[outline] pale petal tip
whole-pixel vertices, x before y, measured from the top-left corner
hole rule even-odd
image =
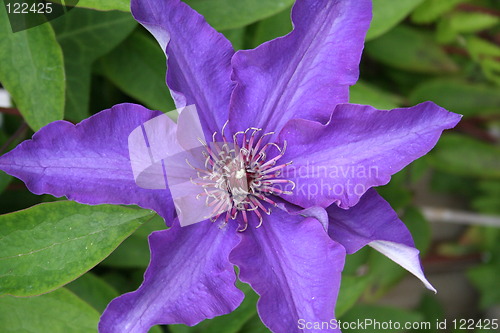
[[[423,282],[427,289],[428,289],[436,293],[438,292],[426,278],[421,267],[419,257],[419,251],[415,248],[402,244],[388,241],[378,240],[369,243],[368,245],[386,256],[407,270]]]

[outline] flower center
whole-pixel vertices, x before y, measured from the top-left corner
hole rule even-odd
[[[224,129],[227,125],[227,121],[222,130],[222,140],[216,141],[217,131],[212,135],[212,143],[208,144],[200,140],[205,149],[203,155],[205,160],[203,169],[191,167],[197,171],[198,180],[190,180],[195,184],[200,186],[204,189],[196,198],[205,197],[205,204],[211,208],[211,220],[214,222],[225,213],[224,224],[228,223],[229,219],[235,220],[240,213],[242,217],[238,231],[243,232],[248,228],[248,213],[255,214],[259,221],[257,228],[261,226],[263,221],[262,213],[271,214],[270,204],[276,206],[276,202],[267,197],[271,195],[291,194],[296,185],[293,181],[280,178],[281,170],[292,163],[278,164],[279,160],[283,157],[286,149],[286,140],[281,148],[275,143],[265,141],[268,136],[275,133],[271,132],[259,135],[262,129],[253,127],[246,130],[238,132],[233,135],[233,142],[228,142],[224,135]],[[267,159],[273,149],[277,150],[274,157]],[[290,190],[283,189],[283,185],[288,185]]]

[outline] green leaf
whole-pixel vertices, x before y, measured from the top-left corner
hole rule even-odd
[[[90,272],[86,273],[74,281],[66,285],[67,290],[68,289],[81,298],[93,307],[99,312],[102,313],[110,301],[119,295],[117,291],[113,287],[103,280]]]
[[[248,320],[257,314],[256,307],[258,296],[251,288],[248,284],[238,283],[238,287],[245,292],[245,298],[241,305],[236,310],[229,314],[217,317],[213,319],[206,320],[194,327],[188,327],[184,325],[170,325],[169,328],[173,333],[235,333],[239,332]]]
[[[221,31],[221,32],[231,43],[235,51],[239,50],[244,49],[245,35],[246,30],[245,27],[240,27],[242,28],[238,28],[226,30]]]
[[[129,13],[115,12],[105,12],[76,8],[53,22],[53,26],[64,54],[67,85],[66,97],[67,101],[65,110],[67,118],[76,121],[81,121],[89,116],[88,106],[89,106],[91,66],[94,61],[110,51],[126,38],[126,37],[137,25]]]
[[[27,207],[35,205],[41,203],[41,197],[30,192],[26,189],[19,189],[21,190],[7,191],[3,192],[0,196],[0,214],[8,213],[23,209]],[[13,186],[23,186],[20,180],[12,179]]]
[[[500,303],[500,288],[498,288],[498,278],[500,275],[500,265],[497,263],[493,263],[486,265],[481,265],[471,269],[467,273],[467,275],[474,285],[479,291],[481,296],[480,299],[480,305],[482,309],[486,309],[492,306]]]
[[[354,86],[350,87],[350,103],[366,105],[370,105],[376,108],[385,110],[397,108],[403,104],[401,98],[390,93],[386,92],[371,85],[367,83],[362,81],[358,81]]]
[[[252,47],[256,47],[265,42],[287,34],[292,30],[292,25],[290,15],[290,8],[288,8],[271,17],[265,19],[257,23],[253,35]]]
[[[77,6],[82,7],[94,9],[102,11],[118,10],[126,12],[130,11],[130,0],[108,0],[104,1],[100,0],[79,0]]]
[[[245,26],[273,15],[290,7],[294,1],[290,0],[273,1],[265,0],[213,0],[209,1],[203,0],[186,0],[186,3],[205,17],[209,24],[218,30],[231,29]]]
[[[466,200],[472,200],[477,194],[476,182],[471,182],[471,177],[461,176],[437,169],[432,171],[430,182],[430,188],[432,192],[436,192],[449,195],[452,197],[458,197],[463,198]],[[429,163],[432,158],[430,155],[427,155]]]
[[[496,214],[500,215],[500,180],[488,180],[479,182],[478,186],[481,193],[475,196],[473,200],[472,205],[475,209],[482,213],[489,214]]]
[[[413,22],[422,24],[429,23],[433,22],[440,18],[446,13],[455,7],[458,4],[469,0],[426,0],[412,12],[411,18]]]
[[[210,24],[218,30],[232,29],[245,26],[272,16],[287,9],[295,2],[292,0],[272,1],[264,0],[241,0],[237,1],[227,0],[186,0],[187,4],[203,15]],[[403,20],[414,8],[420,4],[423,0],[401,0],[394,2],[387,0],[374,0],[374,17],[368,35],[369,40],[375,38],[383,34]],[[111,0],[107,1],[91,0],[80,0],[77,6],[103,10],[114,10],[129,11],[129,0]]]
[[[438,79],[436,80],[427,81],[420,85],[410,94],[409,99],[411,105],[417,104],[426,101],[430,100],[450,111],[461,114],[467,117],[481,115],[497,113],[500,106],[500,96],[498,88],[478,83],[473,84],[461,81],[446,79]]]
[[[363,271],[367,261],[370,255],[371,247],[364,247],[355,253],[346,256],[345,261],[344,270],[343,268],[342,274],[349,275],[359,275],[359,273]]]
[[[119,295],[117,291],[110,285],[102,279],[95,275],[89,272],[88,272],[76,280],[67,285],[66,288],[70,290],[97,310],[102,313],[110,301]],[[154,326],[148,331],[151,333],[161,333],[163,332],[159,326]]]
[[[165,82],[166,64],[166,57],[156,41],[140,32],[135,30],[126,40],[110,53],[101,59],[98,67],[106,77],[124,92],[145,104],[146,107],[156,110],[160,110],[164,112],[175,110],[175,107]]]
[[[379,37],[394,27],[410,14],[411,11],[421,4],[423,0],[400,0],[396,1],[390,0],[373,0],[373,18],[369,30],[368,30],[366,39],[369,40]]]
[[[429,170],[429,165],[426,156],[426,155],[412,162],[409,167],[409,174],[410,172],[409,179],[411,183],[412,184],[418,184],[427,173],[428,168]]]
[[[52,27],[48,24],[43,24],[33,28],[12,34],[4,4],[1,4],[0,10],[0,81],[5,88],[9,92],[17,107],[32,130],[37,130],[53,121],[62,119],[64,115],[65,87],[62,51],[56,40]]]
[[[500,57],[500,47],[496,44],[475,36],[468,36],[466,39],[466,47],[470,54],[472,58],[476,61],[480,61],[484,57]]]
[[[247,321],[239,332],[240,333],[271,333],[271,332],[262,322],[259,316],[258,315],[254,315],[249,321]]]
[[[12,179],[12,177],[4,172],[0,170],[0,193],[2,193],[7,187],[11,181]]]
[[[481,60],[480,64],[483,70],[484,75],[490,80],[495,83],[495,84],[500,85],[500,61],[497,59],[486,58],[486,59]]]
[[[369,277],[365,276],[347,276],[343,275],[341,282],[340,290],[337,301],[335,311],[336,316],[340,317],[343,315],[356,304],[357,300],[361,297],[363,293],[369,285],[370,281]]]
[[[360,331],[357,327],[353,328],[342,328],[343,333],[366,331],[372,333],[403,332],[404,328],[407,323],[415,323],[423,321],[423,317],[420,313],[400,309],[394,307],[375,305],[358,305],[349,311],[346,315],[341,318],[341,321],[346,322],[363,323],[367,324]],[[383,327],[382,323],[388,323],[392,321],[392,329],[388,330],[387,327]],[[373,323],[378,322],[378,327]],[[401,329],[395,329],[398,325]]]
[[[500,228],[493,226],[476,226],[477,234],[477,244],[482,251],[488,252],[489,253],[485,256],[488,257],[488,263],[495,263],[496,265],[500,264]],[[500,182],[496,182],[496,186],[500,186]],[[500,195],[496,198],[500,201]],[[500,208],[500,204],[497,208],[497,212]],[[497,187],[496,194],[500,188]]]
[[[472,33],[490,28],[496,25],[500,22],[500,18],[485,13],[473,12],[456,12],[451,15],[449,15],[439,21],[437,28],[437,32],[436,36],[438,41],[444,43],[449,43],[454,41],[459,33]]]
[[[494,27],[500,23],[500,18],[496,16],[490,14],[478,12],[457,12],[448,17],[450,26],[455,32],[460,33],[471,33],[480,31],[488,29]]]
[[[127,237],[146,220],[153,216],[153,212],[136,208],[107,205],[93,206],[82,205],[68,201],[41,204],[22,211],[0,216],[0,234],[2,241],[0,252],[0,294],[8,294],[16,296],[31,296],[41,294],[55,289],[73,280],[87,271],[105,258]]]
[[[186,0],[185,2],[194,9],[205,17],[208,22],[215,28],[219,30],[231,29],[245,26],[273,15],[291,6],[294,1],[290,0],[273,1],[265,0],[240,0],[236,1],[230,0]],[[109,0],[105,1],[99,0],[80,0],[77,6],[101,10],[111,10],[130,11],[130,0]]]
[[[411,330],[410,332],[415,333],[427,332],[430,333],[439,333],[439,331],[436,327],[437,323],[443,321],[444,317],[444,310],[442,306],[435,295],[433,295],[426,293],[422,297],[417,309],[419,313],[423,314],[424,321],[432,323],[432,326],[427,328],[419,327],[421,328]]]
[[[145,268],[148,266],[150,258],[150,252],[148,242],[148,237],[153,231],[165,229],[166,227],[164,219],[157,215],[156,216],[146,223],[145,223],[119,246],[109,257],[100,264],[112,267],[129,268]]]
[[[148,333],[162,333],[164,332],[162,328],[161,327],[161,326],[156,325],[158,326],[154,326],[149,329]]]
[[[389,66],[408,71],[434,74],[455,72],[458,70],[457,66],[449,56],[435,42],[431,36],[425,32],[417,29],[400,25],[384,35],[366,44],[366,52],[373,58]]]
[[[368,276],[372,284],[372,288],[370,290],[370,294],[366,295],[368,299],[376,300],[393,287],[403,278],[409,273],[399,265],[388,258],[384,255],[373,249],[371,249],[369,261],[369,271]],[[420,282],[415,278],[414,280],[417,285]]]
[[[50,293],[35,297],[25,298],[6,296],[0,298],[0,331],[6,333],[28,332],[75,333],[96,333],[99,317],[99,313],[94,309],[65,288],[61,288]]]
[[[102,313],[111,300],[119,296],[118,292],[110,285],[106,281],[90,272],[88,272],[76,280],[66,285],[66,288],[95,308],[98,312]],[[154,326],[148,331],[151,333],[161,333],[163,332],[159,326]]]
[[[466,37],[466,43],[465,45],[472,59],[481,65],[484,75],[490,80],[496,83],[496,84],[500,84],[500,47],[496,44],[481,38],[479,38],[473,35]]]
[[[437,168],[443,171],[462,175],[483,178],[500,178],[500,148],[459,134],[449,134],[442,137],[435,149],[429,157],[429,161]]]
[[[407,184],[409,168],[405,168],[392,176],[390,181],[387,185],[377,188],[377,192],[385,198],[391,205],[391,207],[397,211],[406,207],[411,202],[412,196],[411,192],[408,188]]]
[[[425,255],[430,246],[431,242],[431,229],[429,223],[425,218],[419,209],[415,207],[408,207],[405,212],[401,219],[409,229],[412,236],[413,236],[416,248],[421,252],[421,256]]]

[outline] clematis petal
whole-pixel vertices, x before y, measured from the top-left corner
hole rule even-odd
[[[234,52],[230,42],[222,35],[209,26],[203,17],[184,3],[177,0],[131,0],[131,10],[134,18],[151,32],[158,41],[162,49],[166,51],[168,67],[166,80],[177,107],[180,108],[190,104],[196,104],[205,133],[208,137],[215,131],[219,131],[227,120],[230,96],[234,85],[230,79],[231,71],[230,62]]]
[[[245,296],[235,285],[236,278],[233,266],[228,261],[229,252],[239,243],[239,234],[235,231],[234,224],[227,225],[225,229],[220,229],[214,224],[208,221],[185,227],[180,227],[177,220],[171,229],[154,232],[149,238],[151,254],[151,262],[145,274],[144,282],[137,291],[123,295],[113,300],[108,306],[102,316],[99,325],[99,333],[121,332],[139,333],[148,331],[150,327],[159,324],[172,324],[181,323],[192,326],[205,319],[229,313],[239,305]]]
[[[427,288],[437,294],[436,290],[425,277],[420,264],[419,255],[419,251],[415,248],[404,245],[396,242],[382,241],[374,241],[367,244],[381,253],[385,255],[392,260],[397,263],[404,268],[421,280]]]
[[[181,175],[184,182],[190,182],[191,173],[186,173],[186,170],[193,171],[186,162],[187,158],[196,153],[202,157],[200,150],[203,146],[198,140],[204,136],[194,104],[186,107],[178,109],[179,115],[177,124],[165,114],[161,114],[138,127],[129,135],[128,140],[131,164],[135,179],[138,186],[149,189],[166,189],[168,184],[172,194],[172,179],[174,183],[178,182],[170,171],[174,170],[176,175]]]
[[[396,213],[386,201],[377,193],[375,189],[370,189],[363,196],[357,205],[346,210],[333,205],[327,208],[329,220],[329,234],[332,239],[343,245],[348,253],[351,254],[357,251],[366,245],[369,245],[409,271],[422,281],[428,289],[435,291],[434,287],[427,281],[422,270],[419,258],[419,251],[414,247],[414,243],[410,233],[406,226],[398,217]]]
[[[289,119],[300,117],[325,123],[329,118],[336,104],[348,102],[349,87],[357,81],[359,73],[358,67],[364,43],[364,38],[371,19],[371,1],[367,0],[346,1],[316,0],[298,0],[292,10],[293,31],[288,35],[263,44],[252,50],[237,51],[233,59],[233,79],[237,84],[232,97],[229,119],[235,131],[253,127],[257,127],[278,132]]]
[[[135,182],[129,158],[128,137],[133,130],[147,121],[162,114],[161,112],[148,110],[141,106],[132,104],[121,104],[97,114],[75,125],[65,121],[53,122],[35,133],[32,139],[24,142],[10,152],[0,157],[0,169],[24,181],[30,191],[36,194],[50,194],[58,197],[65,196],[69,199],[86,204],[136,204],[142,207],[155,210],[168,221],[173,219],[174,211],[169,190],[148,190],[139,188]]]
[[[130,161],[135,181],[139,187],[147,189],[166,189],[168,183],[165,171],[165,166],[162,159],[177,154],[182,151],[177,139],[177,124],[164,113],[146,122],[132,131],[128,137],[128,142]]]
[[[257,228],[251,223],[246,231],[242,233],[242,242],[231,252],[230,261],[240,268],[239,279],[249,284],[260,296],[258,303],[258,311],[263,323],[274,332],[319,332],[322,330],[310,330],[301,328],[300,323],[308,322],[329,321],[334,318],[334,308],[340,284],[341,273],[344,264],[345,252],[343,247],[329,238],[321,224],[315,218],[305,218],[298,212],[292,215],[279,209],[274,209],[269,217],[264,218],[262,227]]]
[[[447,111],[431,102],[426,102],[410,108],[389,110],[377,110],[370,106],[347,104],[338,105],[326,125],[304,119],[294,119],[288,122],[280,135],[280,140],[289,143],[284,159],[294,162],[284,170],[283,177],[294,181],[296,185],[292,195],[282,196],[288,201],[303,207],[318,206],[326,207],[335,202],[342,208],[353,207],[371,186],[385,185],[389,182],[391,175],[399,171],[406,165],[430,151],[436,143],[443,130],[454,127],[459,121],[461,116]]]
[[[348,209],[343,209],[336,206],[332,205],[326,209],[329,220],[329,234],[332,239],[342,244],[345,248],[348,254],[354,253],[371,242],[377,240],[396,242],[403,244],[410,247],[414,247],[414,243],[410,233],[406,226],[399,218],[388,202],[379,195],[375,189],[369,189],[363,196],[357,205]]]

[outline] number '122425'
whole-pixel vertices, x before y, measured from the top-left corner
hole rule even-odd
[[[43,14],[47,13],[48,14],[52,13],[53,8],[52,7],[52,3],[39,2],[41,3],[35,3],[31,4],[27,3],[12,3],[14,4],[8,3],[6,4],[7,12],[10,14],[28,14],[30,13],[35,14],[35,13],[39,14]]]

